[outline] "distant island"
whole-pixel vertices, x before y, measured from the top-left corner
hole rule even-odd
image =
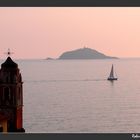
[[[72,51],[69,51],[65,52],[61,55],[60,56],[58,59],[117,59],[117,57],[114,57],[108,56],[93,49],[87,48],[84,47],[84,48],[77,49]]]
[[[60,60],[64,59],[62,60],[66,59],[64,60],[73,59],[119,59],[116,57],[108,56],[93,49],[84,47],[84,48],[77,49],[75,50],[65,52],[60,55],[59,58],[56,59],[48,57],[48,58],[45,59],[47,60]]]
[[[48,58],[45,59],[47,60],[56,60],[53,58],[48,57]]]

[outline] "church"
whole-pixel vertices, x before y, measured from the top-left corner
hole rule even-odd
[[[19,69],[17,64],[11,59],[10,54],[5,61],[5,62],[1,64],[0,75],[0,132],[25,132],[25,130],[23,127],[23,86],[22,77]]]

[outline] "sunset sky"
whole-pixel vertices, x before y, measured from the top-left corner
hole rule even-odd
[[[9,47],[12,52],[14,52],[13,57],[16,58],[45,58],[49,57],[56,58],[60,56],[63,52],[80,48],[82,48],[85,46],[94,49],[103,53],[107,55],[121,57],[140,57],[140,7],[135,8],[131,7],[121,7],[123,8],[117,7],[60,7],[33,7],[26,8],[28,7],[8,7],[0,7],[0,59],[5,57],[4,51],[5,53]]]

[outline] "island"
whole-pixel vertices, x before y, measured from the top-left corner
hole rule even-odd
[[[54,58],[52,58],[48,57],[48,58],[45,59],[47,60],[54,60]]]
[[[93,49],[84,47],[84,48],[77,49],[72,51],[69,51],[65,52],[61,55],[60,56],[58,59],[117,59],[119,58],[115,57],[108,56]]]

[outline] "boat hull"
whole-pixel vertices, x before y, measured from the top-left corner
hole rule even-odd
[[[106,80],[112,80],[110,81],[114,80],[117,80],[119,78],[109,78]]]

